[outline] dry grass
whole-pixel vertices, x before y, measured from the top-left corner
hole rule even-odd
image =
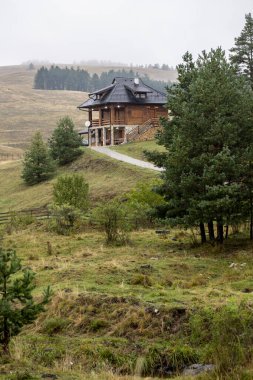
[[[81,129],[84,125],[87,116],[86,112],[79,111],[76,107],[86,100],[87,94],[82,92],[72,91],[61,91],[37,90],[33,89],[33,83],[36,70],[27,70],[27,66],[11,66],[7,67],[0,67],[0,85],[1,89],[0,96],[0,154],[1,152],[1,145],[9,145],[15,147],[22,148],[26,147],[29,141],[36,130],[40,130],[43,134],[45,139],[49,137],[57,122],[61,118],[68,115],[73,119],[77,129]],[[154,69],[137,69],[141,73],[147,73],[151,78],[155,79],[166,80],[170,79],[175,80],[176,73],[172,71],[165,71]],[[91,73],[97,72],[99,74],[103,71],[109,71],[111,67],[93,67],[89,66],[84,68]],[[113,67],[116,71],[117,68]]]
[[[76,107],[88,97],[86,93],[71,91],[51,91],[37,90],[33,89],[33,85],[35,70],[29,71],[25,66],[11,66],[9,67],[0,67],[0,85],[1,89],[0,96],[0,145],[9,145],[15,147],[21,148],[25,147],[36,130],[40,130],[45,138],[48,138],[52,131],[55,127],[58,120],[64,116],[68,115],[73,119],[76,126],[79,130],[83,126],[86,118],[86,113],[79,111]]]

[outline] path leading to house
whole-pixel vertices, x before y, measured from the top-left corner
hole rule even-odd
[[[164,170],[158,167],[157,167],[151,163],[136,159],[133,158],[123,154],[113,151],[106,147],[102,147],[98,146],[100,147],[92,147],[90,148],[98,152],[106,155],[117,160],[121,161],[137,166],[148,169],[159,171],[163,171]]]

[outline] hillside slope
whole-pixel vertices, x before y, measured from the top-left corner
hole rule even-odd
[[[77,129],[83,128],[88,113],[77,110],[77,106],[87,99],[87,94],[83,92],[71,91],[35,90],[33,87],[34,77],[37,70],[28,70],[26,66],[11,66],[7,67],[0,67],[0,155],[2,144],[14,147],[22,148],[26,147],[31,137],[36,130],[40,130],[47,139],[55,127],[57,121],[68,114],[73,120]],[[152,79],[163,80],[175,80],[176,76],[176,72],[172,71],[166,71],[155,69],[139,69],[138,67],[137,71],[143,74],[147,73]],[[109,71],[112,67],[93,67],[89,66],[84,68],[91,73],[97,72],[99,74],[103,71]],[[118,68],[113,67],[114,70]]]
[[[83,156],[73,163],[58,170],[58,174],[73,172],[78,172],[82,173],[89,184],[90,188],[90,196],[92,204],[96,204],[103,200],[112,198],[130,190],[136,183],[146,181],[159,176],[159,173],[146,169],[139,168],[135,166],[123,163],[104,156],[89,149],[85,149]],[[21,178],[22,161],[14,161],[1,164],[0,177],[0,212],[11,210],[17,210],[36,207],[45,206],[51,201],[52,193],[52,187],[56,177],[50,181],[45,182],[34,186],[26,186]]]

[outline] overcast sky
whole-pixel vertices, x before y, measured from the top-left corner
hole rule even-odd
[[[137,64],[154,63],[166,63],[173,66],[181,62],[181,57],[187,50],[193,53],[194,57],[203,50],[207,50],[221,45],[226,51],[234,45],[234,37],[239,35],[244,25],[246,13],[253,12],[253,0],[80,0],[0,0],[0,65],[11,65],[30,60],[45,60],[56,63],[72,63],[76,61],[95,59]]]

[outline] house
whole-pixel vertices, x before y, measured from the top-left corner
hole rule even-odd
[[[110,85],[106,87],[89,94],[89,99],[78,107],[81,110],[88,112],[88,121],[85,122],[86,129],[79,132],[82,135],[88,134],[88,143],[92,146],[100,146],[115,145],[135,140],[140,135],[151,129],[157,129],[160,117],[168,117],[168,110],[164,107],[167,99],[165,94],[148,86],[139,78],[128,78],[116,77]]]

